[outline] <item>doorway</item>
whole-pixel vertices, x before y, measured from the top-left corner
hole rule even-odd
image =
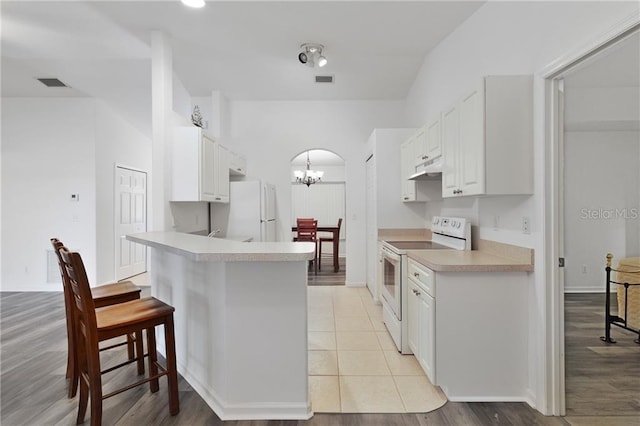
[[[345,285],[346,255],[346,238],[347,234],[346,219],[346,182],[345,163],[342,157],[330,151],[322,149],[310,149],[299,154],[291,160],[291,222],[295,225],[297,217],[311,217],[317,219],[319,228],[335,228],[339,225],[339,237],[336,245],[327,239],[334,238],[331,232],[318,231],[318,240],[322,239],[322,244],[318,243],[319,272],[309,275],[309,285]],[[334,261],[334,249],[337,245],[337,264]]]
[[[615,357],[603,360],[621,350],[603,345],[599,340],[604,324],[604,253],[620,249],[620,238],[634,241],[622,243],[624,255],[629,255],[626,248],[640,246],[637,219],[624,230],[598,212],[622,210],[629,203],[637,207],[639,196],[637,171],[640,160],[637,132],[639,128],[637,104],[640,87],[638,64],[638,20],[634,17],[614,34],[605,35],[602,41],[545,73],[546,105],[548,122],[547,169],[547,223],[546,227],[548,276],[551,283],[548,309],[551,332],[549,339],[551,362],[549,414],[580,416],[613,414],[619,416],[627,414],[618,409],[624,402],[616,406],[613,397],[617,392],[608,380],[613,379],[606,373],[616,364]],[[635,119],[613,119],[623,108],[625,95],[635,94]],[[565,315],[574,322],[579,314],[586,312],[591,321],[580,317],[581,329],[565,329]],[[593,412],[595,399],[604,400],[602,407]],[[613,64],[624,59],[628,65]],[[628,191],[624,188],[630,184],[635,188]],[[636,393],[630,386],[625,391]],[[601,303],[593,302],[600,295]],[[608,414],[605,407],[612,409]],[[608,401],[605,395],[612,395]]]
[[[146,246],[132,242],[126,239],[127,234],[146,232],[147,228],[147,172],[141,171],[116,165],[115,180],[115,275],[118,281],[146,272],[147,268],[146,261]]]

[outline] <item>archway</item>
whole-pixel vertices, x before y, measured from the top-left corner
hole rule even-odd
[[[318,245],[319,269],[318,275],[309,274],[309,285],[345,285],[346,255],[346,240],[347,236],[346,221],[346,184],[345,161],[339,154],[323,149],[310,149],[300,153],[291,160],[291,222],[295,225],[297,217],[312,217],[318,220],[318,239],[321,240]],[[339,236],[335,243],[332,241],[339,225]],[[337,256],[333,255],[337,246]]]

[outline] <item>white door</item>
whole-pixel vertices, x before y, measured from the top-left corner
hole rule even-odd
[[[116,240],[115,247],[116,279],[120,280],[146,272],[146,246],[129,241],[125,238],[127,234],[146,232],[146,193],[147,173],[120,167],[116,167],[116,180],[115,185],[116,201],[115,234]]]

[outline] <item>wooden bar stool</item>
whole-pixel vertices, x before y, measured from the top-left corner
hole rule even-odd
[[[64,245],[58,238],[51,238],[50,240],[57,256],[63,284],[68,342],[68,351],[66,377],[69,378],[68,397],[72,399],[76,394],[79,379],[77,361],[76,326],[71,309],[73,304],[72,295],[69,285],[69,279],[60,254],[60,250]],[[94,305],[97,308],[125,302],[133,300],[140,299],[141,289],[129,281],[124,281],[95,287],[91,289]],[[142,336],[127,335],[127,341],[101,348],[102,351],[125,345],[127,346],[129,360],[136,360],[138,364],[138,374],[144,374],[144,360],[142,356],[135,358],[135,352],[143,354]],[[137,345],[134,353],[134,344]]]
[[[315,275],[317,275],[318,269],[318,257],[317,234],[317,220],[310,218],[297,218],[297,235],[294,241],[302,241],[313,242],[315,245],[314,258],[313,262]]]
[[[75,317],[77,328],[78,361],[80,380],[80,391],[77,424],[83,423],[89,398],[91,402],[91,426],[101,425],[102,415],[102,400],[148,382],[152,393],[159,391],[159,377],[166,375],[168,380],[169,411],[171,415],[179,414],[179,405],[173,316],[174,308],[152,297],[144,298],[96,309],[80,253],[68,251],[67,247],[61,247],[60,253],[64,267],[68,276],[72,297],[72,313]],[[136,333],[139,337],[146,329],[148,353],[143,355],[148,357],[149,377],[103,395],[102,388],[102,375],[132,362],[128,361],[101,371],[99,342],[116,337]],[[159,325],[163,325],[165,337],[166,368],[158,363],[154,328]]]

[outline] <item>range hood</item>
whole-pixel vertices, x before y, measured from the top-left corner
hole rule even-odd
[[[407,179],[411,180],[431,180],[440,179],[442,175],[442,158],[440,157],[429,162],[416,166],[416,172]]]

